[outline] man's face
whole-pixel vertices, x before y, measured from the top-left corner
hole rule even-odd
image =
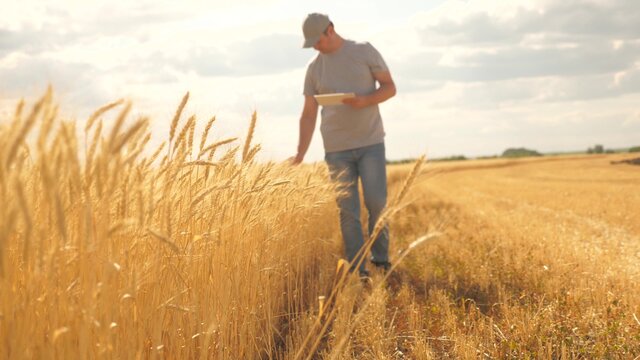
[[[327,53],[330,49],[330,38],[333,30],[330,25],[321,35],[318,41],[314,46],[315,47],[313,48],[322,53]]]

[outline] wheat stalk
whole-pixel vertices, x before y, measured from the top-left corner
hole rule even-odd
[[[229,139],[222,140],[212,144],[201,150],[198,156],[198,158],[202,156],[204,154],[210,151],[211,151],[212,154],[214,150],[218,147],[232,142],[238,139],[236,138],[227,138]]]
[[[119,153],[121,149],[125,144],[131,138],[142,129],[144,129],[148,124],[148,119],[144,118],[139,120],[126,131],[122,134],[112,143],[110,143],[111,147],[111,153],[114,154]]]
[[[196,166],[208,166],[215,167],[220,166],[218,165],[220,164],[202,160],[195,160],[197,161],[192,161],[181,164],[181,167]]]
[[[26,263],[28,256],[29,247],[32,234],[33,221],[28,207],[26,198],[24,194],[23,188],[20,182],[16,181],[14,186],[16,191],[19,206],[23,216],[25,223],[25,233],[23,249],[23,261]]]
[[[11,142],[7,156],[4,163],[5,168],[9,168],[15,157],[20,144],[23,142],[26,136],[35,123],[36,120],[41,111],[50,101],[52,96],[52,91],[50,87],[47,92],[34,106],[31,113],[20,129],[15,137]]]
[[[148,164],[152,164],[156,159],[159,155],[163,148],[165,147],[166,143],[167,142],[162,142],[155,151],[149,159]]]
[[[102,121],[99,121],[96,129],[93,136],[89,150],[86,157],[85,166],[85,171],[87,184],[91,185],[91,179],[90,175],[94,158],[95,152],[97,148],[102,130]]]
[[[112,109],[118,106],[124,102],[124,99],[120,99],[118,100],[103,106],[94,111],[88,119],[84,131],[86,134],[91,129],[95,122],[102,115]]]
[[[16,123],[17,123],[21,122],[22,114],[23,108],[24,110],[25,103],[24,99],[20,99],[20,101],[19,101],[15,111],[14,114],[13,122]]]
[[[245,159],[245,163],[248,163],[252,161],[261,148],[260,144],[257,144],[249,151]]]
[[[189,92],[187,92],[183,97],[180,103],[172,120],[170,129],[169,146],[168,150],[171,152],[171,146],[180,117],[189,97]]]
[[[6,273],[5,264],[5,252],[7,240],[12,232],[16,222],[17,212],[15,209],[11,209],[6,217],[5,221],[0,229],[0,278],[4,278]]]
[[[255,130],[255,126],[257,121],[257,113],[255,110],[252,115],[252,116],[246,139],[244,145],[242,155],[242,161],[243,163],[247,161],[252,138]]]
[[[128,102],[119,114],[108,138],[107,143],[109,149],[112,149],[116,140],[116,138],[119,133],[120,129],[124,123],[125,120],[131,109],[131,104],[132,103]]]
[[[174,149],[173,150],[175,154],[176,149],[177,147],[178,152],[185,151],[186,153],[187,141],[186,143],[187,137],[187,135],[191,127],[191,126],[195,121],[195,115],[192,115],[187,121],[187,122],[182,129],[179,134],[176,141]]]
[[[214,117],[211,118],[207,124],[201,137],[201,139],[199,147],[199,152],[198,159],[203,153],[203,149],[207,139],[210,130],[212,126],[216,119],[215,115]]]
[[[41,125],[38,137],[38,150],[43,153],[46,146],[47,139],[50,134],[53,127],[55,118],[55,114],[52,114],[52,116],[45,116]],[[86,138],[85,141],[86,143]]]
[[[148,233],[152,235],[157,239],[168,246],[173,252],[177,254],[181,252],[180,251],[179,247],[166,236],[158,231],[151,228],[147,228]]]
[[[189,154],[189,156],[191,156],[193,149],[193,145],[195,126],[196,123],[195,118],[195,114],[193,117],[194,119],[191,124],[189,129],[188,138],[188,143],[187,147]]]

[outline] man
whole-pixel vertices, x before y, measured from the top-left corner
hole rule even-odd
[[[319,106],[313,95],[333,93],[355,93],[355,97],[343,100],[343,105],[323,106],[321,114],[321,131],[325,152],[325,157],[332,179],[340,182],[340,191],[346,195],[338,198],[341,230],[347,258],[354,264],[358,261],[356,255],[365,242],[361,224],[358,179],[362,182],[364,200],[369,214],[368,225],[370,235],[386,203],[387,194],[384,131],[378,104],[394,96],[396,89],[388,68],[378,51],[367,42],[356,42],[340,37],[327,15],[312,13],[307,16],[303,24],[304,48],[312,47],[319,52],[308,66],[304,84],[304,106],[300,120],[300,128],[298,150],[293,160],[294,165],[302,162],[310,144],[314,130]],[[371,247],[371,260],[373,264],[386,270],[390,267],[388,254],[389,242],[388,230],[386,225]],[[367,276],[366,264],[363,260],[358,270],[361,276]]]

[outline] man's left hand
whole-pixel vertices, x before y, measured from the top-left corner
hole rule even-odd
[[[342,103],[350,106],[356,109],[361,109],[370,105],[368,100],[366,97],[362,96],[356,96],[352,98],[343,99]]]

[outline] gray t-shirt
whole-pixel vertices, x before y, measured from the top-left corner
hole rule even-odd
[[[308,96],[331,93],[347,93],[352,92],[358,95],[367,95],[373,93],[376,89],[376,83],[373,73],[389,70],[379,52],[369,42],[356,42],[349,40],[345,40],[342,47],[335,52],[330,54],[319,53],[308,65],[304,86],[304,95]],[[321,113],[321,130],[325,151],[329,152],[342,151],[377,144],[384,141],[384,130],[378,105],[369,106],[362,109],[354,109],[348,105],[334,105],[332,106],[323,106]]]

